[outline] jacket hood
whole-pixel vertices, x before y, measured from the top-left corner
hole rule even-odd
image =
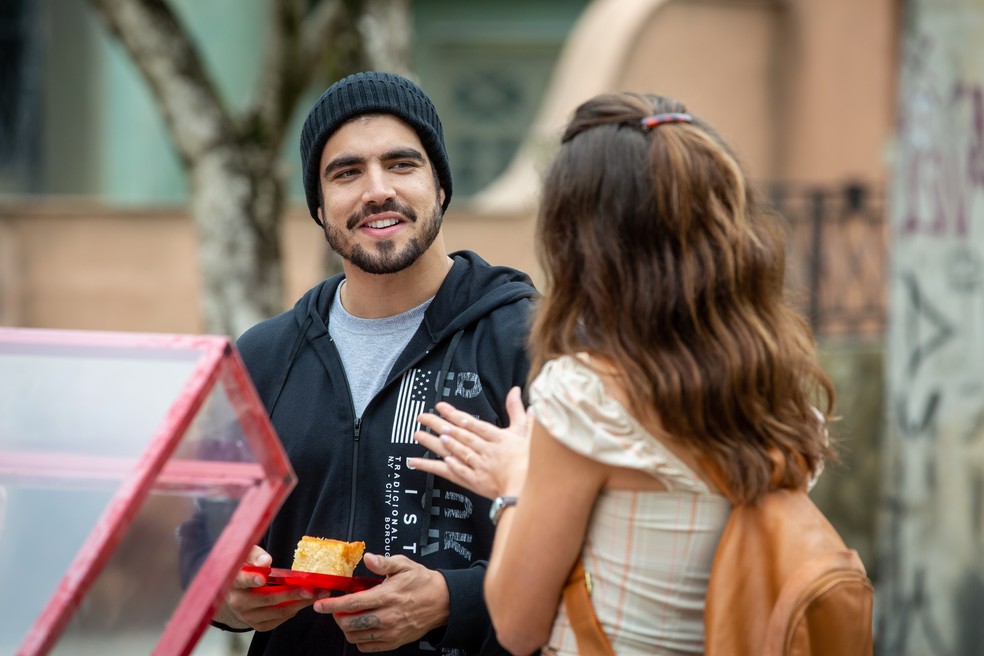
[[[472,251],[458,251],[451,254],[453,265],[425,314],[423,324],[431,339],[435,343],[481,319],[496,309],[523,299],[534,299],[538,294],[529,276],[519,270],[502,266],[492,266]],[[299,299],[294,308],[294,316],[299,326],[309,323],[307,331],[310,338],[328,332],[326,318],[337,288],[344,278],[344,274],[337,274],[312,288]]]

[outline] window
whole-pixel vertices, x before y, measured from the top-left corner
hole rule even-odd
[[[0,87],[3,91],[0,95],[0,191],[35,191],[40,184],[41,51],[39,38],[38,3],[28,0],[4,0],[0,5]]]

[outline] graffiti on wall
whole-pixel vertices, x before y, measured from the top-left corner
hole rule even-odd
[[[960,549],[953,549],[954,561],[941,565],[938,555],[951,539],[954,545],[979,543],[984,489],[984,386],[975,371],[984,369],[984,351],[978,347],[984,336],[984,292],[981,250],[972,243],[983,234],[974,228],[984,210],[984,80],[961,78],[940,42],[926,33],[906,39],[902,75],[903,89],[898,128],[898,163],[895,176],[894,243],[895,256],[891,276],[893,302],[889,352],[894,366],[890,386],[889,420],[893,425],[881,536],[879,570],[884,580],[876,633],[879,653],[898,655],[931,653],[941,656],[977,653],[984,641],[984,630],[979,619],[984,610],[984,582],[978,557],[959,562]],[[958,500],[951,498],[953,478],[968,481]],[[965,535],[952,536],[939,529],[957,526]],[[964,471],[951,471],[955,460]]]

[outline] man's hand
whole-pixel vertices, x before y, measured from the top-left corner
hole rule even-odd
[[[305,589],[286,589],[280,586],[265,587],[266,581],[264,575],[241,571],[235,577],[232,588],[226,596],[225,604],[216,614],[214,619],[232,628],[250,628],[260,631],[269,631],[296,615],[300,610],[314,603],[315,597],[313,590]],[[254,546],[246,558],[247,564],[265,567],[270,566],[273,558],[259,546]]]
[[[370,571],[387,577],[383,583],[368,590],[337,597],[318,600],[314,605],[314,611],[332,615],[349,642],[356,645],[360,652],[374,652],[391,650],[421,638],[430,631],[447,623],[450,611],[449,595],[446,581],[442,575],[402,556],[385,557],[367,553],[363,560]]]

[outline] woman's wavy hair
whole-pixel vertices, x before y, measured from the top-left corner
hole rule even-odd
[[[644,128],[640,120],[654,114],[688,111],[681,102],[652,94],[619,93],[600,95],[580,105],[563,135],[560,148],[545,179],[537,226],[538,257],[548,284],[530,333],[533,377],[548,359],[583,351],[609,360],[619,373],[634,416],[654,419],[666,438],[716,465],[738,499],[749,502],[774,487],[801,487],[834,455],[825,431],[834,401],[834,388],[817,361],[813,336],[806,322],[786,301],[784,289],[784,236],[777,217],[761,204],[731,150],[708,124],[698,118]]]

